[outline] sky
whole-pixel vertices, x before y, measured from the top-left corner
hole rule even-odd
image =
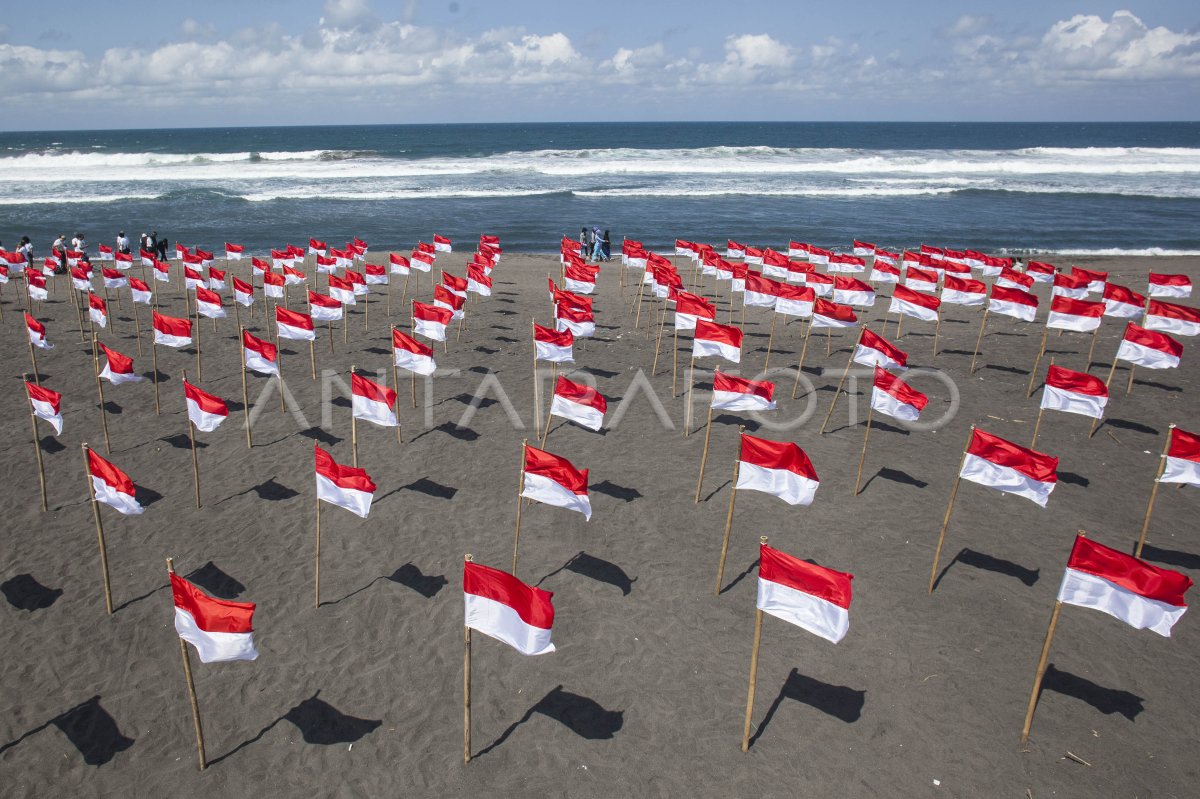
[[[0,129],[15,130],[430,122],[749,120],[1139,121],[1200,119],[1200,4],[1193,0],[1129,1],[1125,7],[1061,0],[859,2],[622,0],[587,3],[535,0],[204,0],[105,0],[9,3],[0,19]]]

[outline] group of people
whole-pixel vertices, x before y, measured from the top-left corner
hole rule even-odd
[[[91,262],[87,252],[88,244],[84,234],[78,231],[68,242],[65,233],[55,238],[50,248],[51,254],[59,263],[58,271],[65,271],[68,262],[67,251],[82,253],[82,261]],[[142,234],[139,243],[142,250],[155,253],[157,258],[164,261],[168,259],[168,239],[164,237],[160,239],[156,230],[150,234]],[[22,236],[15,251],[23,255],[28,266],[32,266],[34,261],[33,246],[28,236]],[[130,240],[123,231],[119,231],[115,241],[115,252],[123,254],[132,254]],[[0,251],[6,249],[0,241]]]
[[[594,261],[611,261],[611,244],[609,230],[601,230],[595,226],[591,228],[584,226],[581,230],[580,239],[582,256],[586,259]]]

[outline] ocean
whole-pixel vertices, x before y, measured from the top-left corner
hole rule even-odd
[[[314,237],[340,243],[357,235],[376,249],[406,249],[438,232],[468,246],[482,232],[499,235],[505,248],[525,252],[553,252],[561,235],[577,236],[582,225],[611,229],[613,239],[636,238],[653,248],[669,247],[675,238],[722,244],[729,238],[759,246],[785,247],[790,239],[843,250],[856,238],[897,249],[926,243],[998,253],[1031,251],[1068,254],[1200,253],[1200,123],[600,123],[335,126],[0,133],[0,242],[9,247],[26,234],[43,255],[56,234],[84,232],[93,246],[125,230],[132,239],[153,229],[175,242],[218,250],[229,240],[257,253]]]

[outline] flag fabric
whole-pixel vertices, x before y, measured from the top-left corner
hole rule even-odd
[[[1017,289],[1025,291],[1030,291],[1035,281],[1032,276],[1018,272],[1008,267],[1003,267],[994,284],[1004,288]]]
[[[395,365],[416,374],[425,375],[432,375],[436,370],[436,366],[431,348],[397,329],[392,330],[392,344]]]
[[[1155,566],[1132,556],[1104,546],[1082,536],[1077,536],[1060,587],[1057,600],[1064,603],[1098,610],[1122,621],[1137,629],[1147,629],[1169,638],[1173,626],[1187,610],[1185,595],[1194,582],[1184,574]]]
[[[1080,332],[1091,332],[1099,328],[1105,308],[1104,303],[1077,299],[1063,295],[1053,297],[1046,325],[1050,329],[1070,330]]]
[[[475,264],[470,264],[467,268],[467,290],[480,296],[487,297],[491,297],[493,284],[491,279],[484,268]]]
[[[246,307],[252,306],[254,301],[254,288],[252,284],[243,281],[236,277],[232,278],[233,287],[234,301]]]
[[[428,253],[418,250],[411,253],[410,267],[419,271],[427,272],[431,272],[432,266],[434,262],[434,256]]]
[[[554,613],[552,593],[524,583],[509,573],[469,561],[464,564],[463,586],[465,603],[465,626],[509,645],[524,655],[540,655],[556,650],[551,640]]]
[[[812,328],[847,328],[855,326],[857,322],[857,317],[853,309],[847,305],[842,305],[822,299],[815,299],[811,324]]]
[[[315,341],[315,333],[312,316],[276,306],[275,310],[277,333],[278,337],[296,340]]]
[[[1189,484],[1200,488],[1200,436],[1175,427],[1170,429],[1170,438],[1163,472],[1158,482]]]
[[[600,430],[607,407],[606,399],[594,389],[586,385],[575,383],[562,376],[558,376],[549,413],[571,420],[584,427],[594,431]]]
[[[839,275],[835,277],[833,301],[840,304],[862,307],[872,307],[875,299],[874,289],[867,283],[852,277],[843,276]]]
[[[734,363],[739,363],[743,338],[743,332],[735,326],[722,325],[702,319],[697,319],[694,336],[692,358],[714,355],[721,357]]]
[[[169,262],[155,260],[152,266],[154,279],[159,282],[170,282],[170,266]]]
[[[767,381],[755,381],[715,371],[711,407],[715,410],[748,411],[774,410],[777,406],[773,399],[775,384]]]
[[[1077,266],[1072,266],[1071,276],[1077,279],[1084,279],[1087,283],[1087,289],[1089,293],[1097,293],[1102,292],[1107,281],[1108,276],[1108,272],[1090,270],[1082,269]]]
[[[1112,283],[1106,283],[1103,290],[1104,316],[1123,318],[1136,318],[1143,313],[1146,303],[1146,297],[1118,284]]]
[[[805,279],[804,284],[808,287],[812,289],[817,297],[832,297],[835,283],[834,276],[820,274],[815,272],[805,273]]]
[[[865,366],[874,366],[894,370],[907,370],[907,354],[881,336],[864,327],[852,358],[853,362]]]
[[[340,464],[334,461],[331,455],[318,445],[314,445],[317,493],[318,499],[345,509],[364,519],[368,517],[373,496],[377,487],[364,469]]]
[[[144,281],[131,277],[129,280],[129,285],[133,302],[148,305],[152,303],[153,293],[150,288]]]
[[[102,267],[101,272],[104,288],[109,289],[120,289],[125,288],[128,284],[128,277],[118,270]]]
[[[265,340],[257,338],[247,331],[242,330],[243,359],[244,367],[263,375],[274,376],[279,376],[278,351],[275,345]]]
[[[434,287],[434,300],[433,305],[451,311],[451,319],[462,319],[465,315],[465,299],[445,286],[439,284]]]
[[[208,269],[208,289],[215,291],[221,291],[225,289],[225,285],[226,271],[219,270],[210,266]]]
[[[939,277],[936,271],[923,269],[915,267],[908,267],[905,272],[904,279],[904,285],[910,289],[916,291],[933,292],[937,290]]]
[[[103,298],[97,295],[89,293],[88,297],[89,305],[89,317],[92,323],[104,329],[107,323],[107,311],[106,304]]]
[[[63,424],[61,413],[61,393],[46,388],[31,382],[26,382],[27,391],[32,407],[35,416],[48,422],[54,428],[56,435],[61,435]]]
[[[344,278],[340,278],[334,275],[329,275],[328,279],[327,288],[329,295],[344,305],[356,305],[356,299],[354,285]]]
[[[1146,329],[1129,321],[1115,358],[1146,368],[1157,369],[1178,368],[1183,350],[1183,345],[1168,334]]]
[[[889,283],[894,284],[899,282],[900,278],[900,271],[894,264],[883,261],[877,256],[875,261],[872,265],[868,280],[874,283]]]
[[[759,580],[756,606],[759,610],[793,624],[835,644],[844,638],[848,630],[852,575],[807,562],[762,543],[760,547]]]
[[[771,441],[746,434],[741,435],[738,475],[735,489],[760,491],[777,497],[791,505],[811,505],[819,485],[819,479],[806,453],[795,443]]]
[[[389,256],[389,267],[392,274],[403,275],[409,275],[411,271],[409,259],[397,253],[391,253]]]
[[[534,323],[534,331],[535,359],[555,363],[572,363],[574,334],[569,330],[557,331]]]
[[[942,290],[940,298],[943,303],[971,306],[984,305],[987,299],[987,286],[981,281],[947,275]]]
[[[25,313],[25,320],[30,343],[35,347],[42,349],[51,349],[54,347],[48,341],[46,337],[46,329],[44,324],[40,322],[29,314]]]
[[[328,250],[328,244],[324,241],[318,240],[314,238],[310,238],[308,242],[308,252],[315,255],[325,256]]]
[[[920,413],[929,403],[926,395],[912,388],[901,379],[891,374],[877,365],[875,369],[871,403],[871,408],[890,417],[911,422],[917,421]]]
[[[438,252],[443,252],[447,253],[452,252],[452,243],[450,239],[434,233],[433,238],[433,243],[434,249]]]
[[[1150,300],[1143,324],[1146,329],[1160,331],[1176,335],[1187,336],[1200,335],[1200,309],[1190,307],[1157,300]]]
[[[305,283],[307,278],[303,272],[288,266],[284,266],[282,271],[284,279],[286,285],[297,285]]]
[[[172,573],[170,577],[175,611],[174,625],[180,638],[194,647],[201,662],[205,663],[241,660],[255,660],[258,656],[253,639],[253,617],[256,604],[239,602],[210,597],[184,578]]]
[[[28,295],[32,300],[43,301],[48,300],[48,293],[46,279],[45,277],[29,270],[26,275]]]
[[[753,307],[774,308],[776,303],[776,291],[774,287],[779,284],[769,278],[753,273],[748,273],[745,282],[743,301],[746,306]]]
[[[1036,316],[1038,305],[1038,297],[1032,293],[1017,289],[1004,288],[992,285],[988,307],[989,312],[1012,317],[1027,322],[1033,322]]]
[[[220,295],[215,292],[199,286],[195,290],[195,297],[197,313],[208,318],[222,318],[226,317],[226,313],[222,305]]]
[[[226,260],[239,260],[242,258],[244,251],[244,246],[226,242],[224,243],[225,251],[225,256]]]
[[[1150,297],[1165,297],[1186,298],[1191,295],[1192,285],[1190,278],[1184,274],[1158,274],[1149,272],[1148,293]]]
[[[802,318],[808,318],[812,316],[816,298],[815,290],[805,285],[782,284],[776,300],[775,310],[777,314]]]
[[[709,321],[715,320],[716,310],[714,305],[701,297],[687,292],[677,291],[674,298],[676,302],[674,320],[675,330],[694,330],[698,319]]]
[[[185,380],[184,387],[189,420],[199,430],[205,432],[213,432],[228,416],[228,408],[224,400],[200,389]]]
[[[314,321],[336,321],[343,318],[343,305],[338,299],[309,290],[307,294],[311,316]]]
[[[205,285],[204,279],[201,273],[185,265],[183,267],[185,285],[187,289],[194,289]]]
[[[145,379],[134,372],[133,359],[109,348],[102,343],[98,343],[99,349],[105,357],[105,365],[98,375],[102,378],[108,380],[111,384],[116,385],[132,382],[139,382]]]
[[[135,486],[127,474],[88,447],[88,464],[95,500],[112,507],[124,515],[141,515],[145,509],[137,502]]]
[[[154,329],[154,344],[178,348],[187,346],[192,343],[191,334],[192,323],[190,319],[176,318],[154,312],[152,316],[152,325]]]
[[[905,286],[897,285],[894,290],[888,312],[913,317],[925,321],[937,321],[940,305],[940,300],[932,295],[922,294]]]
[[[567,459],[527,445],[525,449],[523,488],[521,496],[551,505],[582,513],[586,520],[590,520],[592,513],[588,491],[588,470],[577,470]]]
[[[452,319],[452,310],[424,303],[413,301],[412,309],[413,327],[414,334],[421,335],[436,341],[445,341],[446,335],[446,327]]]
[[[561,302],[556,302],[555,309],[556,328],[561,331],[569,331],[577,337],[592,337],[595,333],[594,313],[590,309],[575,308]]]
[[[1056,273],[1053,278],[1052,295],[1066,297],[1080,300],[1085,299],[1088,293],[1089,282],[1086,277],[1063,273]]]
[[[369,421],[379,426],[396,427],[398,423],[395,411],[397,392],[387,386],[368,379],[352,371],[351,378],[352,400],[352,413],[355,418]]]
[[[1026,272],[1035,282],[1046,283],[1052,283],[1054,277],[1057,273],[1057,269],[1053,265],[1046,263],[1034,261],[1028,261],[1026,265]]]
[[[1057,481],[1056,473],[1058,458],[1023,447],[975,428],[960,474],[961,478],[1008,493],[1024,497],[1044,507]]]
[[[77,267],[70,270],[72,285],[77,291],[85,291],[90,292],[93,287],[91,281],[91,272]]]
[[[1108,398],[1108,390],[1103,380],[1088,374],[1063,368],[1052,364],[1049,368],[1040,405],[1040,409],[1068,412],[1086,416],[1097,419],[1102,418]]]
[[[281,275],[269,271],[262,274],[264,296],[275,299],[284,299],[284,288],[286,281]]]

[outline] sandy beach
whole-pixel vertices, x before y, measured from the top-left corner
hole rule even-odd
[[[283,414],[270,380],[248,376],[255,447],[246,449],[237,328],[226,291],[227,319],[202,322],[203,378],[196,381],[194,349],[158,349],[162,414],[155,415],[152,382],[104,387],[113,460],[138,484],[146,513],[128,518],[102,507],[116,613],[107,617],[80,442],[104,449],[89,345],[81,340],[65,276],[36,313],[56,348],[37,352],[42,384],[63,393],[63,436],[39,421],[50,511],[41,513],[23,374],[30,369],[16,280],[3,288],[3,491],[4,558],[0,576],[0,651],[6,653],[0,704],[0,793],[6,796],[826,796],[1191,796],[1200,773],[1191,732],[1200,701],[1194,678],[1200,647],[1200,620],[1187,613],[1170,640],[1077,607],[1063,609],[1028,747],[1018,740],[1041,643],[1076,530],[1127,553],[1136,539],[1169,423],[1197,431],[1200,379],[1190,338],[1179,370],[1137,373],[1128,396],[1126,366],[1118,366],[1105,422],[1090,440],[1085,417],[1047,412],[1037,449],[1062,458],[1048,509],[966,482],[960,487],[934,594],[926,591],[936,537],[970,424],[1027,445],[1041,394],[1025,397],[1049,299],[1045,284],[1036,324],[990,318],[976,374],[967,374],[982,309],[947,306],[933,358],[933,325],[906,319],[898,346],[947,377],[913,380],[930,398],[927,419],[958,408],[937,431],[908,431],[875,419],[860,497],[852,496],[870,386],[862,380],[840,403],[824,436],[817,433],[857,333],[812,336],[799,397],[790,398],[804,330],[800,322],[776,326],[770,363],[787,432],[730,412],[715,415],[702,501],[693,504],[710,379],[700,374],[691,436],[683,436],[688,338],[680,337],[678,392],[673,398],[669,317],[654,375],[655,338],[631,311],[635,272],[605,263],[596,292],[597,337],[575,342],[576,369],[593,375],[610,408],[602,434],[554,419],[545,448],[589,470],[593,519],[541,504],[524,507],[518,577],[554,593],[556,653],[530,659],[478,634],[473,647],[474,760],[462,765],[462,556],[502,569],[510,565],[522,439],[534,438],[531,322],[552,323],[545,276],[559,272],[557,256],[506,253],[494,273],[494,296],[469,299],[465,330],[437,349],[438,377],[399,384],[403,444],[387,429],[358,424],[359,462],[379,485],[368,521],[329,506],[322,512],[322,601],[313,608],[314,443],[350,462],[349,366],[392,382],[389,324],[409,325],[397,282],[390,321],[381,292],[350,312],[348,334],[319,332],[312,380],[307,344],[283,341],[282,371],[295,405]],[[759,535],[788,553],[855,575],[849,634],[836,646],[772,617],[764,622],[751,750],[739,751],[752,639]],[[193,666],[211,766],[199,773],[164,558],[212,595],[256,603],[257,662]],[[792,507],[764,494],[739,493],[722,595],[712,595],[740,423],[764,437],[799,443],[822,480],[812,507]],[[1161,489],[1144,557],[1195,577],[1200,570],[1196,491]],[[228,400],[231,416],[216,432],[198,434],[202,508],[194,508],[182,370],[201,387]],[[1053,263],[1110,271],[1111,279],[1144,293],[1148,270],[1200,275],[1200,258],[1058,258]],[[151,373],[149,308],[137,306],[145,353],[138,357],[128,291],[100,340]],[[757,376],[764,360],[771,312],[747,308],[741,376]],[[1050,335],[1046,359],[1083,370],[1089,335]],[[1090,373],[1106,377],[1125,322],[1105,318]],[[184,315],[178,265],[161,310]],[[461,275],[471,254],[456,250],[437,265]],[[886,299],[859,316],[880,333]],[[253,318],[242,317],[252,333],[265,331],[261,294]],[[728,284],[721,285],[719,322],[727,320]],[[414,292],[431,300],[428,274]],[[248,258],[229,272],[246,277]]]

